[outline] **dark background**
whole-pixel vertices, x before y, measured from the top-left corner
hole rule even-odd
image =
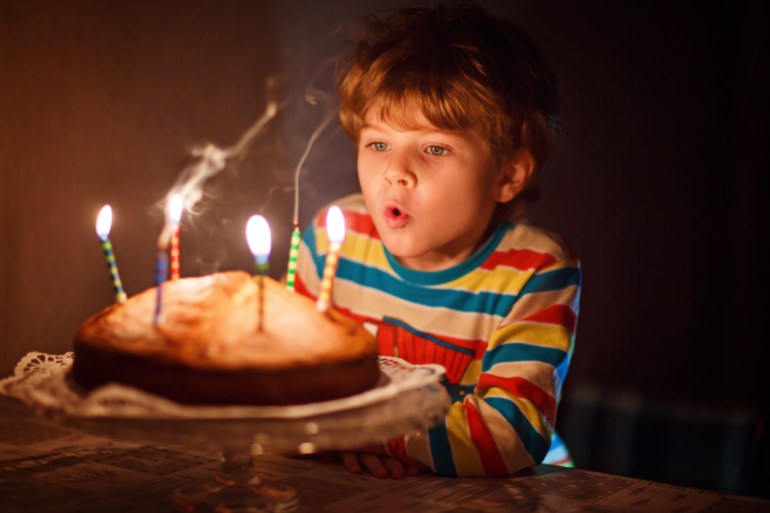
[[[767,8],[764,2],[486,2],[490,11],[516,21],[538,41],[558,76],[562,98],[562,137],[539,179],[542,197],[530,213],[533,223],[567,235],[583,261],[584,285],[576,349],[558,423],[580,467],[740,493],[767,494],[767,436],[763,428],[768,409],[766,313],[763,300],[768,288],[766,238],[769,229],[761,208],[767,184]],[[272,275],[284,272],[291,225],[293,173],[312,133],[334,108],[330,78],[334,56],[365,13],[407,4],[398,1],[250,2],[201,0],[157,2],[49,1],[0,0],[0,375],[11,373],[14,363],[28,351],[64,352],[80,322],[113,299],[93,225],[100,205],[111,202],[114,212],[112,240],[126,291],[131,295],[153,285],[154,244],[163,220],[159,204],[183,168],[194,145],[209,141],[225,147],[234,143],[265,109],[266,79],[275,77],[282,110],[247,153],[205,184],[205,200],[182,220],[182,274],[192,275],[253,266],[242,232],[247,217],[263,212],[273,228]],[[320,137],[302,171],[300,222],[304,225],[322,204],[356,190],[353,150],[335,121]],[[314,107],[303,100],[310,85],[326,95]]]

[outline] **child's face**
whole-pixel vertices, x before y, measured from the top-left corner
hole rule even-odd
[[[482,241],[492,217],[495,206],[495,192],[500,173],[481,138],[474,133],[443,130],[432,126],[422,115],[418,120],[417,128],[403,129],[381,121],[375,113],[370,113],[364,118],[358,146],[358,176],[367,207],[385,246],[403,265],[417,270],[434,271],[445,269],[457,264],[469,257]]]

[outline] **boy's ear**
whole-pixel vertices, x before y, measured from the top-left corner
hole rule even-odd
[[[516,156],[505,164],[503,166],[499,173],[493,194],[493,199],[500,203],[505,203],[513,199],[528,183],[534,171],[535,165],[534,159],[529,151],[521,149]]]

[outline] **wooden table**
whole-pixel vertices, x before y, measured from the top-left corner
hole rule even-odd
[[[301,512],[383,512],[511,512],[668,512],[749,513],[770,512],[770,502],[576,469],[541,465],[507,479],[448,478],[425,475],[399,480],[380,480],[367,476],[350,474],[337,464],[311,459],[267,455],[254,457],[255,467],[262,477],[280,481],[294,488],[301,495]],[[198,454],[181,447],[161,447],[110,440],[67,428],[38,417],[19,401],[0,397],[0,513],[33,512],[41,513],[104,512],[167,512],[172,510],[170,498],[172,491],[183,484],[212,477],[219,463],[216,457]]]

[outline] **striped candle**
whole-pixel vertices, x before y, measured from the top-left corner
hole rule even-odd
[[[180,194],[174,194],[169,202],[169,219],[171,223],[171,232],[169,252],[170,254],[170,277],[172,281],[177,281],[180,277],[180,225],[182,213],[182,198]]]
[[[329,309],[331,302],[331,295],[333,282],[337,267],[339,251],[345,236],[345,222],[344,217],[338,206],[333,206],[328,209],[326,220],[326,228],[329,245],[326,256],[319,295],[316,303],[317,311],[324,312]]]
[[[297,265],[297,261],[301,237],[301,232],[298,225],[294,223],[294,228],[292,233],[288,265],[286,288],[293,291],[295,282]]]
[[[127,300],[127,296],[123,288],[109,236],[112,222],[112,210],[110,205],[104,205],[101,210],[97,218],[96,227],[97,236],[101,242],[101,245],[111,278],[117,303],[123,303]]]
[[[250,217],[247,223],[246,230],[246,236],[249,247],[254,257],[258,276],[257,311],[257,328],[259,332],[263,331],[264,323],[264,277],[268,269],[268,261],[271,248],[271,235],[269,226],[265,218],[259,215],[255,215]]]

